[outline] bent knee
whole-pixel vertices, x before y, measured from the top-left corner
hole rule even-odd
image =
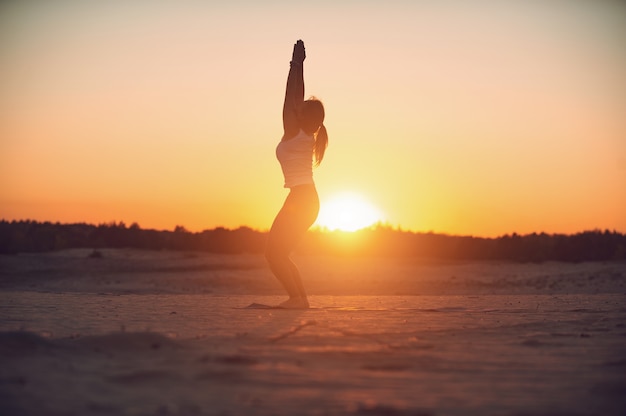
[[[265,258],[268,263],[272,264],[280,261],[288,257],[288,253],[284,250],[279,247],[272,245],[267,246],[265,252]]]

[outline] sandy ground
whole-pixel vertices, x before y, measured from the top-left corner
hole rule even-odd
[[[102,259],[88,259],[89,251],[74,250],[57,253],[0,257],[0,415],[527,415],[626,415],[626,263],[542,264],[474,263],[437,263],[411,260],[297,257],[314,307],[305,311],[245,309],[251,302],[276,303],[283,298],[260,256],[104,250]]]

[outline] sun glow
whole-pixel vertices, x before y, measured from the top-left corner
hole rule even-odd
[[[338,230],[352,232],[372,225],[383,220],[382,215],[379,210],[359,195],[348,193],[344,193],[335,196],[326,201],[321,204],[320,211],[316,223],[319,227],[333,231]]]

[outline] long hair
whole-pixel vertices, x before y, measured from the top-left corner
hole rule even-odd
[[[328,145],[328,134],[324,124],[325,112],[324,107],[321,101],[314,97],[312,97],[303,102],[300,113],[301,117],[301,126],[305,131],[315,133],[315,144],[314,148],[315,166],[319,166],[324,156],[325,151]]]
[[[328,145],[328,136],[327,132],[326,127],[322,124],[319,129],[316,136],[314,151],[315,161],[315,166],[319,166],[324,156],[325,151]]]

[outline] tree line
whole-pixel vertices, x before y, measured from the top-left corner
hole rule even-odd
[[[592,230],[569,235],[538,233],[523,235],[513,234],[492,238],[411,232],[380,225],[375,227],[352,232],[311,230],[306,235],[297,250],[301,254],[369,256],[390,256],[445,260],[498,260],[522,262],[563,261],[569,262],[626,260],[626,235],[615,231]],[[262,254],[264,249],[267,233],[246,227],[231,229],[220,227],[199,232],[191,232],[178,225],[173,231],[144,229],[135,223],[128,226],[121,221],[95,225],[82,223],[66,224],[48,222],[0,220],[0,254],[15,254],[25,252],[43,252],[75,248],[88,248],[96,250],[106,248],[129,248],[155,250],[199,251],[230,254],[247,253]]]

